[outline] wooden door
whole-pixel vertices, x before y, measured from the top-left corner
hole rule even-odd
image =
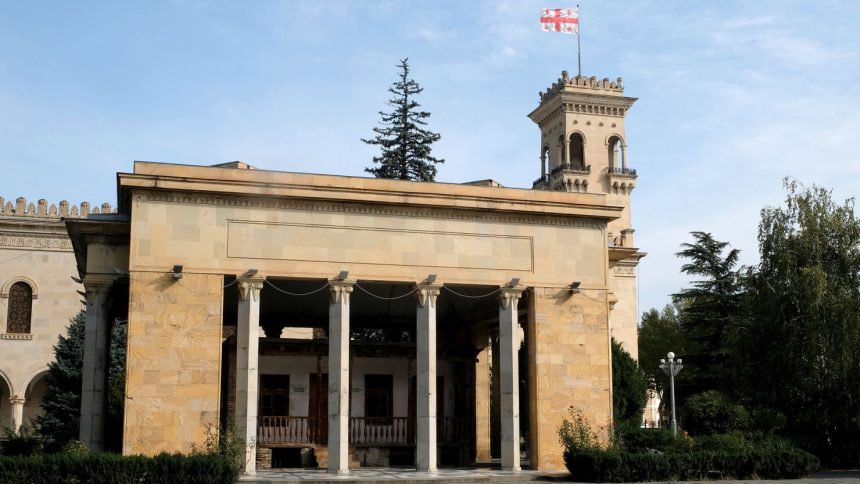
[[[309,400],[308,416],[309,418],[309,428],[312,442],[323,444],[327,443],[328,398],[328,373],[310,373]]]

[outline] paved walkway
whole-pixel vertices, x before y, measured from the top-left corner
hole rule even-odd
[[[487,468],[442,468],[435,474],[429,474],[406,468],[367,468],[351,470],[349,474],[340,476],[329,474],[325,470],[313,469],[283,469],[259,471],[256,476],[239,478],[242,484],[286,484],[311,482],[314,484],[351,482],[391,484],[391,482],[425,484],[432,482],[470,483],[487,482],[504,484],[539,481],[566,481],[567,473],[551,473],[525,470],[516,473]],[[761,480],[687,481],[683,482],[706,482],[724,484],[844,484],[860,484],[860,471],[830,471],[815,474],[809,478],[796,480]]]
[[[389,484],[392,482],[426,484],[430,482],[472,483],[481,482],[504,483],[514,483],[540,481],[566,481],[567,473],[551,473],[525,470],[516,473],[487,468],[443,468],[433,475],[406,468],[365,468],[352,470],[346,475],[334,475],[318,469],[283,469],[258,471],[257,476],[240,478],[240,484],[286,484],[311,482],[314,484],[352,482]],[[860,471],[830,471],[816,474],[807,479],[791,480],[758,480],[688,481],[683,482],[707,482],[723,484],[764,484],[768,483],[783,484],[860,484]]]

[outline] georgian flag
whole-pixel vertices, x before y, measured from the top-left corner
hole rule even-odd
[[[549,32],[560,32],[570,34],[579,34],[579,14],[578,9],[569,8],[563,9],[550,9],[544,8],[541,13],[540,22],[542,30]]]

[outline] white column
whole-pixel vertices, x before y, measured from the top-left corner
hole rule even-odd
[[[106,413],[106,405],[105,392],[109,338],[107,298],[112,281],[85,279],[86,314],[82,376],[82,391],[80,415],[80,440],[92,451],[104,451],[104,428]]]
[[[348,438],[350,369],[349,364],[349,342],[350,330],[349,309],[350,295],[353,290],[353,281],[331,280],[330,285],[329,328],[329,343],[328,370],[329,377],[328,424],[328,472],[336,474],[347,474],[349,470],[348,462],[349,442]]]
[[[501,452],[501,465],[503,470],[520,471],[519,421],[519,392],[518,355],[519,346],[518,327],[518,314],[517,305],[524,289],[515,287],[501,287],[499,298],[500,305],[499,316],[500,380]]]
[[[236,382],[236,434],[245,442],[245,453],[244,474],[253,475],[256,471],[256,455],[258,392],[259,319],[260,305],[260,292],[263,286],[264,277],[245,277],[240,276],[238,280],[239,300],[238,304]]]
[[[23,412],[24,408],[25,400],[24,398],[20,398],[16,395],[9,399],[12,407],[11,422],[10,428],[16,432],[19,430],[23,422]]]
[[[416,293],[418,298],[416,334],[416,401],[417,405],[416,412],[417,423],[416,434],[416,457],[418,470],[433,473],[437,472],[437,401],[436,376],[437,372],[436,341],[436,301],[442,285],[433,285],[425,284],[418,286]]]

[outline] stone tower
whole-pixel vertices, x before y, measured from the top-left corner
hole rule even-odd
[[[625,115],[637,98],[624,97],[621,77],[612,83],[607,77],[599,81],[596,77],[570,76],[564,70],[561,77],[545,91],[539,93],[540,105],[528,115],[541,129],[540,160],[540,177],[533,184],[534,189],[601,194],[605,194],[607,204],[623,207],[622,217],[608,224],[607,239],[609,259],[609,282],[610,326],[613,336],[624,345],[634,358],[638,358],[637,337],[637,267],[639,260],[646,255],[635,247],[631,217],[630,196],[637,178],[636,170],[629,166],[626,155]]]

